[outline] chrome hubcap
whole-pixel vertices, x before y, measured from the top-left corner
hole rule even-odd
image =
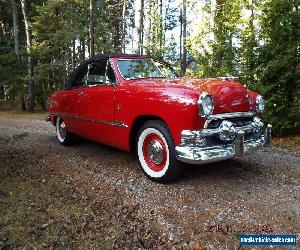
[[[163,147],[160,142],[156,140],[153,140],[149,142],[147,150],[151,160],[156,164],[161,164],[163,162],[164,158],[164,152]]]

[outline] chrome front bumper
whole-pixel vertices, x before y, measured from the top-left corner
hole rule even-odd
[[[215,162],[242,156],[249,153],[256,151],[261,148],[265,146],[269,146],[271,142],[271,135],[272,127],[269,123],[266,128],[264,128],[258,138],[254,139],[245,140],[245,131],[241,130],[237,131],[235,139],[232,143],[222,144],[210,146],[194,146],[180,145],[175,148],[177,160],[191,164],[203,164]],[[204,129],[205,133],[198,132],[202,136],[208,131]]]

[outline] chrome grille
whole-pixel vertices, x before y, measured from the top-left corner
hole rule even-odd
[[[223,120],[227,120],[232,122],[236,128],[238,128],[244,126],[250,125],[253,120],[253,117],[242,117],[240,118],[235,118],[223,119],[213,120],[209,122],[207,128],[210,129],[214,129],[219,128],[220,125]]]

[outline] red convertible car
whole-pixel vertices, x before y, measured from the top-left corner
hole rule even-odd
[[[127,151],[135,151],[142,169],[146,176],[156,182],[166,183],[175,180],[180,174],[182,167],[182,162],[193,164],[204,164],[238,157],[270,144],[272,125],[265,126],[259,117],[264,109],[264,99],[258,94],[249,90],[233,78],[218,78],[204,79],[182,78],[177,77],[173,69],[167,64],[147,56],[129,55],[98,55],[80,64],[74,71],[64,89],[53,94],[49,99],[49,119],[56,128],[58,142],[63,145],[70,145],[74,143],[77,136],[112,146]]]

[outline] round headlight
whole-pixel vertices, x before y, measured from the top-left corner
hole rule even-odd
[[[206,117],[212,114],[213,112],[214,107],[213,98],[209,93],[205,92],[204,92],[200,95],[198,103],[199,107],[199,115],[202,117]]]
[[[265,103],[264,100],[262,96],[258,95],[256,98],[256,108],[257,112],[261,113],[263,112],[265,107]]]

